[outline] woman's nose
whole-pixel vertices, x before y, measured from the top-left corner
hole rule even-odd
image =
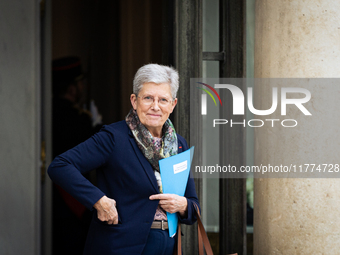
[[[154,99],[153,103],[152,104],[152,108],[155,110],[159,110],[160,109],[158,100]]]

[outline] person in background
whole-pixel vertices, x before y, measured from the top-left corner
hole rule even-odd
[[[100,254],[113,255],[139,254],[146,255],[172,255],[174,250],[176,237],[169,237],[166,212],[177,213],[181,224],[192,224],[196,221],[195,212],[195,204],[199,206],[193,179],[189,176],[184,197],[173,194],[163,194],[162,183],[158,160],[175,155],[189,149],[185,139],[176,133],[175,129],[169,118],[177,103],[178,77],[177,71],[170,67],[154,64],[148,64],[138,69],[133,82],[133,93],[130,97],[132,108],[123,121],[104,126],[101,130],[89,139],[55,158],[47,170],[51,179],[71,194],[89,209],[94,211],[87,238],[84,253],[94,255]],[[82,176],[93,169],[97,170],[97,188]]]
[[[85,89],[85,78],[79,58],[70,56],[54,60],[52,64],[53,106],[52,124],[53,144],[53,157],[54,157],[70,149],[89,138],[100,128],[101,120],[100,113],[94,119],[90,112],[85,110],[81,107],[84,96]],[[86,238],[86,234],[90,221],[90,212],[80,203],[58,185],[53,185],[53,254],[82,254]],[[95,109],[94,103],[91,109]]]

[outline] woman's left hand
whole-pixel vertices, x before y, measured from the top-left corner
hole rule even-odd
[[[185,197],[173,194],[155,194],[157,195],[152,195],[148,198],[151,200],[160,200],[159,205],[166,211],[170,213],[172,213],[179,212],[179,213],[183,218],[186,214],[187,210],[187,200]]]

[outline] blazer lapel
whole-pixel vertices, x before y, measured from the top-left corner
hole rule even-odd
[[[150,164],[138,147],[132,134],[130,130],[130,135],[129,139],[132,146],[137,156],[137,157],[141,164],[150,181],[154,188],[157,194],[158,192],[159,194],[159,190],[156,178],[152,168]]]

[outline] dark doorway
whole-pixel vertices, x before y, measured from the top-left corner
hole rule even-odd
[[[57,59],[69,56],[75,56],[80,58],[81,67],[85,76],[85,90],[79,107],[85,110],[90,110],[91,100],[95,103],[102,118],[102,124],[109,124],[123,119],[131,108],[129,98],[132,91],[132,83],[133,77],[138,68],[145,64],[152,63],[162,63],[162,46],[163,2],[156,0],[127,0],[115,1],[107,0],[103,1],[89,0],[64,0],[58,1],[52,0],[52,59]],[[68,205],[71,201],[66,201],[63,196],[55,196],[57,192],[54,188],[53,202],[54,224],[52,224],[53,240],[53,254],[60,254],[57,248],[65,249],[62,254],[82,254],[82,248],[78,249],[78,253],[67,251],[73,251],[66,245],[59,247],[64,244],[65,235],[69,239],[74,237],[78,239],[78,245],[81,246],[85,239],[83,234],[86,230],[88,220],[84,221],[78,230],[65,220],[64,227],[58,230],[59,225],[54,217],[63,213],[72,213]],[[68,230],[71,235],[67,236],[64,232]],[[61,203],[64,211],[59,211]],[[89,176],[95,183],[95,178]]]

